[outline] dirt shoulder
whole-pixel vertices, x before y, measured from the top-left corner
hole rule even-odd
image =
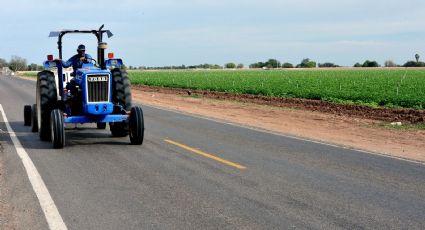
[[[301,100],[296,99],[290,100],[283,100],[278,103],[272,100],[255,96],[251,98],[234,98],[234,95],[227,95],[223,93],[202,92],[183,90],[177,90],[154,87],[143,87],[137,86],[132,89],[133,99],[143,104],[162,107],[170,109],[227,121],[238,124],[269,130],[274,132],[307,138],[388,155],[425,162],[425,130],[405,130],[389,129],[377,126],[383,121],[395,121],[422,122],[425,114],[423,111],[409,110],[397,110],[385,109],[381,111],[357,106],[339,106],[328,103],[321,104],[317,101]],[[381,118],[379,120],[373,119],[377,117]]]

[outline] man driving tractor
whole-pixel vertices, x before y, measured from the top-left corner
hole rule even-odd
[[[84,63],[88,63],[88,60],[92,59],[91,55],[85,53],[85,45],[81,44],[80,44],[77,49],[77,54],[73,56],[67,61],[66,62],[62,61],[61,61],[63,68],[67,68],[71,66],[73,67],[73,74],[71,74],[75,76],[76,70],[80,68],[81,68]],[[73,98],[76,94],[77,90],[75,86],[76,86],[75,80],[71,79],[69,83],[66,84],[66,89],[69,90],[67,96],[68,100],[69,99]]]
[[[92,58],[90,55],[85,53],[85,46],[82,44],[80,44],[77,49],[77,54],[73,56],[67,61],[66,62],[62,61],[62,66],[65,68],[67,68],[71,66],[73,67],[74,72],[78,69],[82,67],[83,63],[87,63],[87,60]]]

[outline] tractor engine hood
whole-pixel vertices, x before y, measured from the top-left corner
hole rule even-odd
[[[94,64],[83,64],[83,66],[76,71],[77,77],[78,75],[89,74],[110,74],[110,71],[105,69],[102,69],[93,65]]]
[[[111,72],[108,70],[103,70],[99,68],[93,67],[84,67],[79,69],[78,68],[75,78],[75,82],[79,87],[82,93],[83,105],[83,113],[87,114],[96,115],[102,115],[111,114],[113,111],[113,103],[111,103],[111,89],[112,85],[111,78]]]

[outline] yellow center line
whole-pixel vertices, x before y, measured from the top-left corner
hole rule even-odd
[[[230,166],[243,170],[244,169],[246,169],[246,167],[230,161],[223,159],[208,153],[202,151],[185,145],[168,139],[165,139],[164,141],[170,144],[172,144],[184,149],[185,149],[198,154],[200,155],[214,160],[227,165]]]

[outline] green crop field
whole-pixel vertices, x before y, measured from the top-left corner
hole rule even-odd
[[[372,106],[399,107],[425,109],[425,69],[343,69],[328,70],[316,69],[314,70],[210,70],[188,71],[129,71],[130,81],[134,84],[180,88],[208,90],[215,91],[282,97],[314,99],[347,104],[356,104]],[[36,72],[22,72],[22,76],[36,76]]]
[[[317,70],[261,70],[191,71],[130,71],[129,74],[132,84],[139,84],[156,86],[208,90],[235,93],[281,97],[315,99],[340,103],[357,104],[373,106],[398,107],[425,109],[425,70],[419,69],[375,69],[371,70],[359,69],[353,69]]]

